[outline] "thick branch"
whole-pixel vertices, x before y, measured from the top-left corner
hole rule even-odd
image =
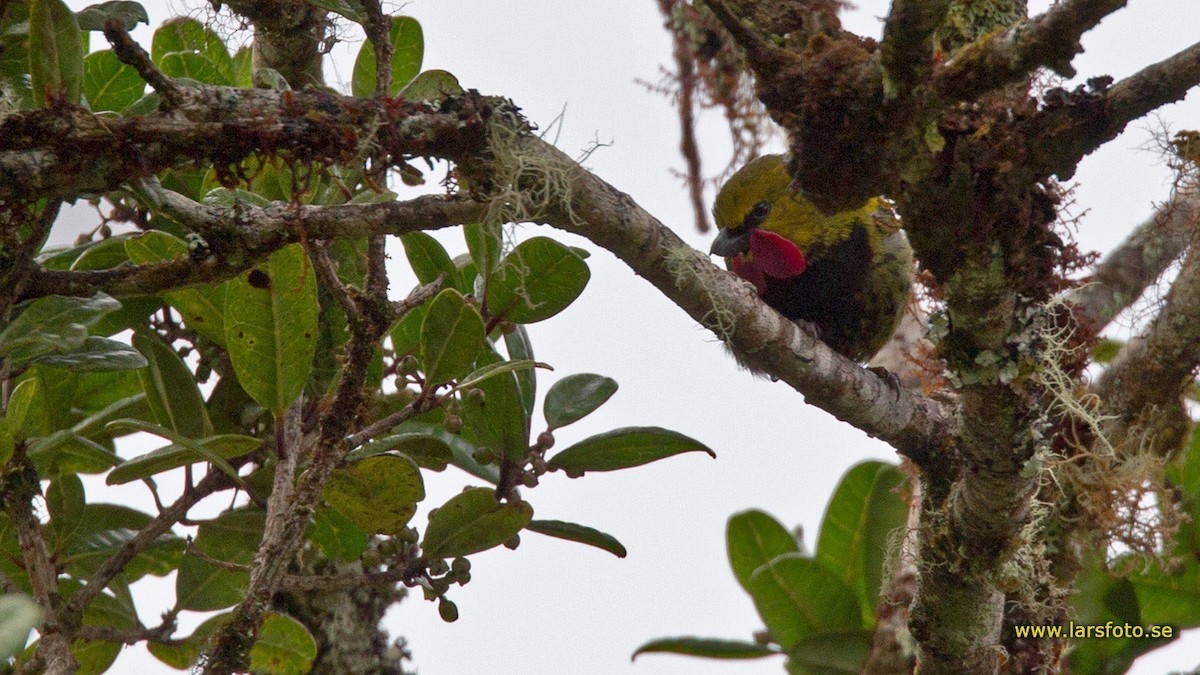
[[[479,204],[461,197],[423,196],[408,201],[328,206],[293,206],[280,203],[261,208],[245,205],[229,207],[201,204],[169,191],[161,191],[159,208],[178,222],[215,242],[224,242],[222,250],[237,251],[236,262],[230,261],[230,256],[216,255],[199,262],[184,258],[160,263],[122,266],[111,269],[88,271],[37,270],[31,273],[22,298],[27,299],[50,295],[90,295],[99,289],[111,294],[150,293],[200,283],[215,283],[239,274],[284,245],[300,241],[302,230],[309,239],[321,240],[387,234],[398,235],[417,230],[428,230],[472,222],[484,211]]]
[[[893,93],[907,92],[924,78],[925,73],[933,66],[933,53],[932,36],[945,19],[951,0],[893,0],[885,25],[881,53],[881,62]]]
[[[1179,447],[1189,425],[1186,415],[1182,415],[1181,395],[1200,360],[1200,249],[1193,238],[1191,247],[1159,313],[1140,337],[1125,346],[1092,388],[1104,401],[1103,413],[1114,418],[1105,431],[1111,443],[1119,448],[1127,445],[1130,452],[1144,451],[1140,440],[1136,438],[1125,444],[1125,435],[1132,430],[1139,429],[1151,432],[1146,437],[1156,451],[1166,454]]]
[[[1080,160],[1120,134],[1129,123],[1167,104],[1183,99],[1200,81],[1200,42],[1160,62],[1147,67],[1104,90],[1104,80],[1094,80],[1097,93],[1079,92],[1069,95],[1061,102],[1049,101],[1045,109],[1034,119],[1028,135],[1032,155],[1044,171],[1064,179],[1071,177]]]
[[[182,88],[171,116],[134,117],[105,120],[81,108],[59,107],[10,114],[0,122],[0,200],[18,200],[30,195],[53,197],[107,192],[170,167],[189,162],[211,163],[224,183],[236,184],[241,161],[251,156],[278,157],[300,162],[335,163],[349,161],[360,155],[360,147],[375,147],[398,162],[413,156],[455,157],[481,150],[483,118],[497,102],[469,92],[433,111],[422,104],[389,99],[353,99],[313,88],[297,92],[203,86]]]
[[[1136,228],[1129,237],[1103,259],[1095,268],[1091,281],[1074,292],[1072,298],[1077,307],[1077,315],[1088,327],[1090,331],[1097,333],[1140,297],[1147,287],[1152,283],[1181,255],[1200,224],[1200,195],[1191,194],[1176,197],[1155,215]]]
[[[320,421],[320,436],[311,464],[304,470],[291,494],[287,508],[264,538],[255,556],[254,565],[243,601],[234,609],[230,621],[214,638],[204,673],[221,674],[245,669],[251,648],[272,596],[279,590],[286,571],[303,539],[303,533],[321,497],[323,488],[333,470],[340,464],[349,450],[345,439],[351,426],[357,419],[364,398],[363,385],[377,343],[390,324],[390,305],[386,298],[386,281],[368,279],[368,290],[382,291],[382,296],[365,297],[360,306],[364,320],[352,323],[345,363],[334,399]]]
[[[889,382],[841,356],[764,304],[751,286],[712,264],[626,195],[579,166],[560,151],[533,137],[524,137],[513,151],[531,164],[546,165],[556,180],[566,179],[570,199],[552,203],[538,213],[537,220],[583,236],[612,252],[700,323],[714,331],[746,366],[780,379],[805,395],[806,401],[887,442],[920,465],[935,470],[949,459],[953,425],[950,406],[907,390],[899,390]],[[464,170],[493,173],[492,167],[467,163]]]
[[[299,90],[311,86],[319,86],[324,83],[322,71],[322,46],[326,33],[332,27],[325,11],[314,4],[298,0],[226,0],[225,4],[234,12],[249,19],[254,26],[253,66],[255,71],[270,67],[280,73],[293,89]]]
[[[1082,35],[1096,26],[1104,18],[1127,4],[1127,0],[1063,0],[1041,15],[1012,27],[997,36],[988,36],[962,49],[937,72],[933,87],[942,96],[951,100],[965,101],[972,100],[982,94],[1023,80],[1039,67],[1045,66],[1066,77],[1074,76],[1071,60],[1084,50],[1079,42]]]

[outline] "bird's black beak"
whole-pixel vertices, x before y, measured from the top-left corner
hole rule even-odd
[[[728,258],[731,258],[746,252],[750,249],[750,235],[752,228],[744,227],[733,230],[726,228],[721,230],[711,246],[710,253]]]

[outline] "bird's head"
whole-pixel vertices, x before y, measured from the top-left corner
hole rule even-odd
[[[761,295],[764,291],[767,277],[782,279],[803,274],[811,253],[837,243],[848,236],[852,222],[859,213],[825,216],[809,201],[791,189],[791,179],[785,167],[786,159],[784,155],[764,155],[753,160],[741,168],[723,185],[716,198],[713,215],[720,232],[710,248],[710,253],[725,257],[734,272],[755,285]]]

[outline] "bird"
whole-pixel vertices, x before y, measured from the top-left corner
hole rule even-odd
[[[827,215],[792,188],[785,155],[771,154],[755,158],[732,175],[719,190],[712,213],[719,230],[709,253],[724,257],[728,268],[738,276],[752,283],[765,303],[812,333],[834,350],[853,361],[865,363],[883,347],[898,324],[911,296],[915,264],[912,250],[898,222],[882,199],[873,199],[859,209]]]

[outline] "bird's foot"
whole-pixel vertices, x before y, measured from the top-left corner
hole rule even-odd
[[[867,370],[884,379],[892,390],[896,398],[899,399],[903,388],[899,376],[895,373],[881,366],[868,366]]]

